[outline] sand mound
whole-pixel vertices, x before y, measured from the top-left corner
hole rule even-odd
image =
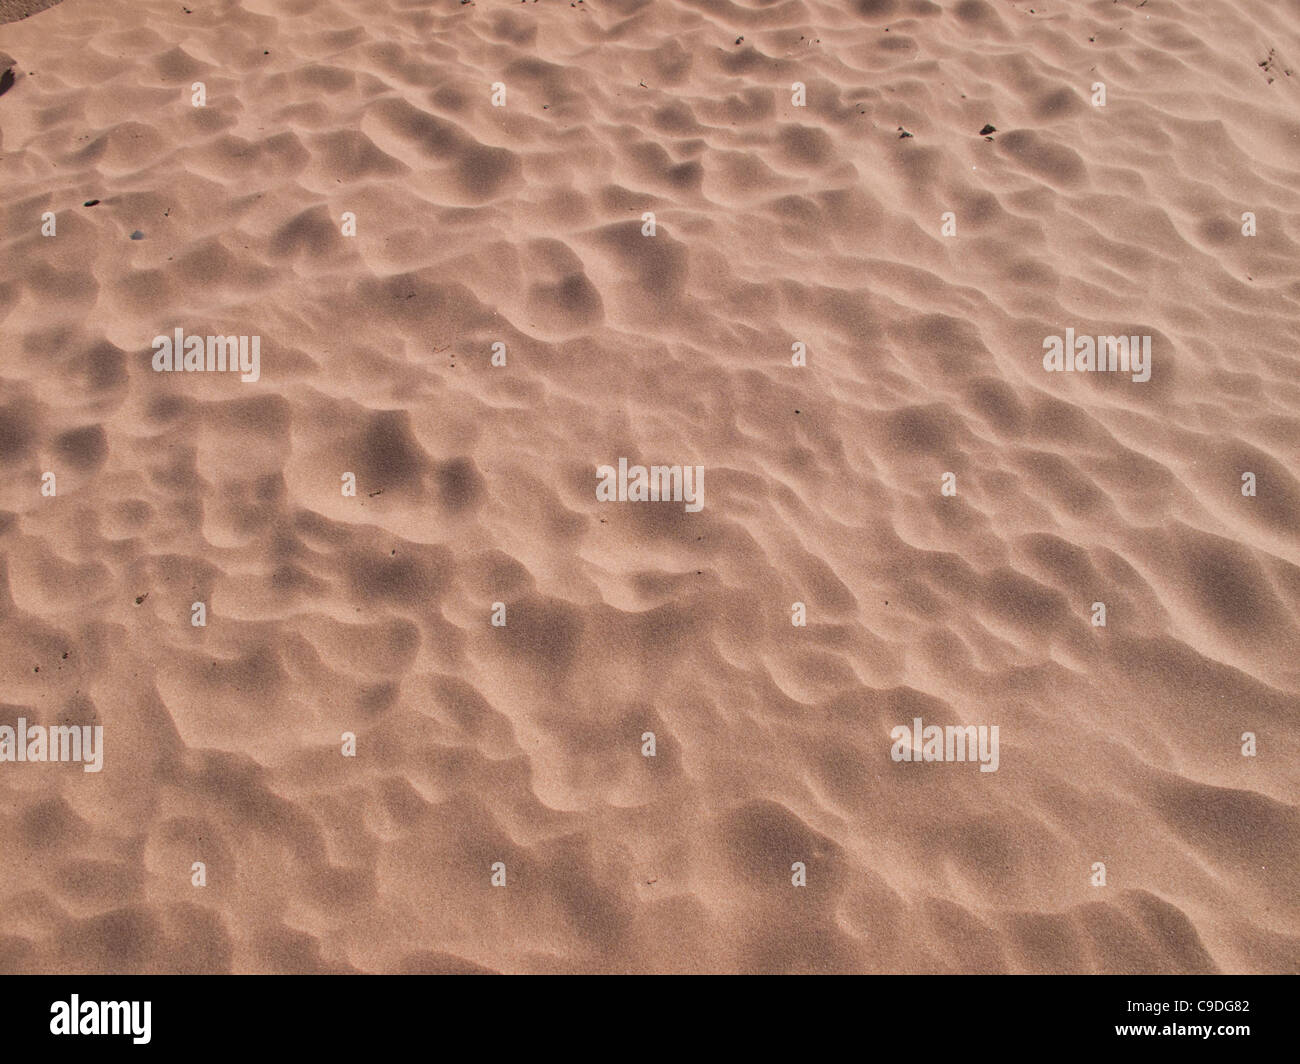
[[[38,12],[46,10],[63,1],[61,0],[0,0],[0,24],[19,21],[28,17]]]

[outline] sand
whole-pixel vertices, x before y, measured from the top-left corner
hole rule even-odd
[[[0,24],[17,21],[54,6],[63,0],[0,0]]]
[[[0,972],[1300,972],[1300,2],[1028,0],[410,2],[406,0],[68,0],[0,30],[15,73],[0,99],[0,726],[102,728],[102,763],[0,761]],[[1048,371],[1043,345],[1065,333],[1149,337],[1150,373]],[[598,500],[598,466],[703,466],[703,504]],[[257,336],[258,376],[154,369],[156,337]],[[999,730],[997,771],[973,760],[895,760],[915,722]]]

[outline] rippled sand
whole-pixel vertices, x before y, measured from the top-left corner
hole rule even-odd
[[[68,0],[0,31],[16,75],[0,97],[0,723],[103,725],[104,767],[0,762],[0,971],[30,972],[647,971],[1300,972],[1300,2],[860,0],[856,2],[268,0],[204,3]],[[1043,338],[1066,330],[1152,337],[1152,379],[1044,372]],[[705,506],[597,502],[595,469],[618,461],[705,466]],[[185,332],[261,336],[260,378],[152,371],[153,337]],[[891,729],[915,719],[1000,728],[1000,767],[891,760]]]

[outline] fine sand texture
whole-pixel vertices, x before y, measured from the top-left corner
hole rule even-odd
[[[1300,972],[1300,0],[67,0],[0,29],[0,972]],[[1150,372],[1053,368],[1050,337],[1147,337]],[[178,328],[185,337],[243,337],[257,372],[155,368]],[[641,500],[597,471],[620,463],[704,469],[698,499]],[[44,4],[4,2],[7,20]]]
[[[0,0],[0,24],[21,20],[58,4],[62,0]]]

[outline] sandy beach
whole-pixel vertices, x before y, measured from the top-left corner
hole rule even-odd
[[[1300,974],[1300,0],[437,0],[0,0],[0,973],[697,972]]]

